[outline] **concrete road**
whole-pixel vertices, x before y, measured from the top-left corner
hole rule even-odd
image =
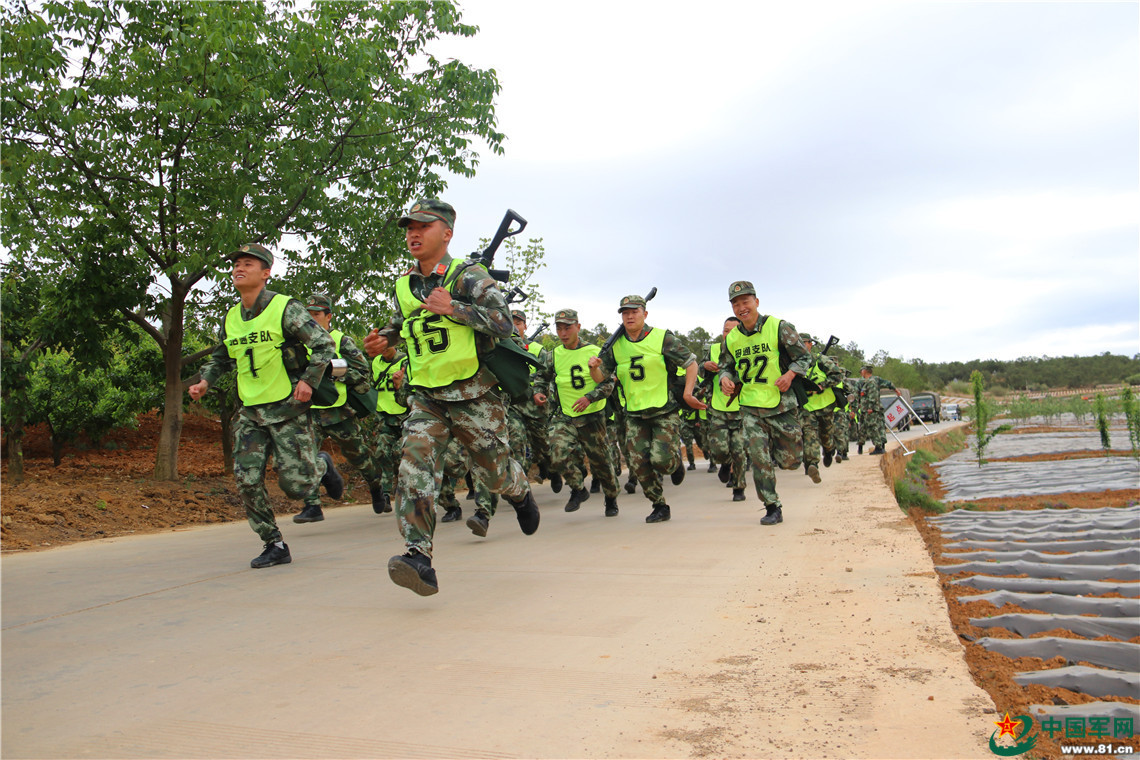
[[[436,539],[440,594],[424,599],[388,582],[386,560],[403,549],[391,514],[377,517],[366,505],[330,509],[322,524],[281,523],[295,562],[254,572],[247,564],[261,546],[244,523],[97,542],[2,558],[2,753],[5,758],[677,757],[990,757],[986,742],[994,729],[991,700],[970,679],[921,541],[882,481],[877,457],[863,455],[825,470],[821,486],[797,472],[780,473],[785,523],[763,528],[756,494],[739,504],[701,462],[680,487],[665,486],[674,519],[647,526],[648,501],[622,493],[618,518],[605,518],[600,494],[569,515],[561,509],[568,495],[537,488],[543,523],[536,536],[522,536],[510,510],[497,516],[486,539],[474,538],[462,523],[440,525]]]

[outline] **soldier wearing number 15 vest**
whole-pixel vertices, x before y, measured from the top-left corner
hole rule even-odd
[[[749,281],[736,281],[729,286],[729,296],[733,311],[741,321],[725,338],[726,349],[720,357],[719,376],[723,391],[739,398],[745,439],[748,443],[756,489],[767,510],[761,524],[772,525],[782,522],[782,507],[776,489],[775,467],[797,470],[802,459],[803,443],[797,398],[789,386],[793,376],[807,374],[811,358],[792,323],[759,314],[755,287]],[[781,352],[786,356],[787,366],[781,369]]]
[[[521,529],[529,536],[539,528],[539,514],[522,467],[510,457],[506,408],[497,388],[498,380],[483,360],[498,339],[510,337],[514,329],[503,295],[487,271],[473,262],[452,259],[448,252],[456,210],[438,199],[421,199],[398,222],[415,265],[397,281],[395,292],[396,317],[384,328],[365,338],[365,350],[374,357],[401,337],[405,343],[409,368],[406,381],[412,386],[399,471],[397,518],[408,551],[388,560],[390,580],[423,596],[439,592],[432,561],[436,495],[440,489],[443,454],[453,436],[465,447],[491,493],[501,493],[514,508]],[[486,535],[487,525],[473,517],[466,523],[476,535]]]
[[[554,347],[552,361],[535,373],[536,397],[546,396],[548,406],[554,406],[551,419],[549,448],[552,470],[561,473],[572,490],[565,508],[568,512],[576,511],[591,494],[585,486],[585,472],[582,463],[588,461],[591,476],[597,479],[605,496],[605,514],[612,517],[618,514],[617,496],[619,488],[607,434],[606,412],[607,398],[612,394],[615,382],[612,376],[597,382],[591,377],[590,360],[598,357],[599,347],[582,343],[579,338],[580,325],[576,309],[561,309],[555,315],[556,331],[561,344]]]

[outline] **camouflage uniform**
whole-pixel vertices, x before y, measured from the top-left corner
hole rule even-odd
[[[694,444],[698,436],[699,421],[698,410],[691,409],[687,405],[679,409],[680,423],[679,437],[681,443],[684,447],[690,470],[695,469],[695,459]]]
[[[459,265],[464,267],[446,288],[453,294],[451,320],[474,328],[480,366],[474,375],[437,388],[415,386],[417,376],[413,375],[408,417],[405,422],[402,457],[399,469],[398,521],[408,549],[431,559],[436,518],[434,503],[442,475],[442,456],[448,441],[454,436],[466,449],[474,466],[482,470],[489,491],[503,494],[521,514],[531,490],[522,467],[510,456],[506,406],[496,378],[481,359],[493,348],[494,338],[508,338],[514,331],[504,297],[489,274],[482,267]],[[423,275],[417,267],[407,274],[411,295],[423,302],[436,287],[444,287],[453,257],[445,254],[429,275]],[[380,333],[392,343],[404,320],[397,300],[397,315]]]
[[[868,437],[879,451],[885,449],[886,439],[886,430],[884,412],[881,402],[880,393],[882,388],[896,389],[891,382],[872,374],[870,377],[861,378],[857,386],[859,413],[861,420],[860,436],[858,440],[860,447]],[[867,364],[863,369],[867,371],[874,371]]]
[[[664,475],[672,473],[681,466],[679,442],[680,432],[679,402],[671,386],[667,392],[668,401],[661,407],[636,411],[625,408],[626,437],[630,456],[630,470],[642,487],[644,495],[656,508],[665,506],[662,480]],[[693,354],[671,331],[665,330],[660,352],[665,359],[666,379],[675,376],[676,368],[686,368],[696,360]],[[601,353],[602,373],[605,377],[613,376],[618,365],[611,347]],[[646,325],[635,344],[648,338],[652,331],[661,329]],[[627,296],[621,303],[635,303]],[[626,388],[626,396],[630,399],[631,389]],[[645,300],[636,297],[642,307]]]
[[[829,464],[831,460],[830,456],[836,449],[834,422],[836,415],[836,402],[832,402],[818,409],[801,408],[801,418],[803,429],[803,460],[806,467],[820,465],[821,449],[825,452],[824,461]],[[832,358],[823,354],[815,355],[807,374],[822,390],[815,392],[808,390],[809,406],[819,396],[840,383],[843,377],[842,370]]]
[[[472,476],[473,489],[477,512],[482,511],[488,519],[494,516],[498,502],[497,495],[490,492],[479,470],[472,468],[471,461],[466,449],[461,446],[456,438],[452,438],[447,445],[443,459],[443,476],[437,502],[438,506],[448,510],[461,508],[455,494],[457,483],[465,478],[469,472]]]
[[[278,402],[242,406],[233,425],[234,447],[234,477],[250,526],[267,545],[282,540],[264,485],[268,457],[273,456],[278,475],[278,483],[288,497],[310,503],[319,503],[319,488],[326,469],[325,461],[317,456],[317,443],[310,413],[311,402],[299,403],[290,396]],[[283,312],[282,331],[287,339],[295,339],[309,349],[308,363],[297,377],[291,377],[293,388],[301,379],[315,389],[324,375],[326,366],[335,355],[335,347],[328,333],[312,318],[301,301],[290,299]],[[222,375],[232,370],[245,371],[243,365],[231,358],[226,347],[226,331],[223,323],[218,343],[201,371],[202,379],[213,386]],[[264,288],[250,309],[241,306],[241,320],[250,321],[262,313],[277,294]]]
[[[741,409],[744,437],[748,445],[756,490],[771,515],[782,507],[776,489],[776,466],[786,470],[798,469],[803,457],[803,442],[798,401],[793,390],[782,391],[776,406],[769,408],[748,405],[741,398]],[[781,319],[778,324],[778,343],[786,352],[789,363],[787,368],[802,377],[807,372],[811,359],[794,325]],[[738,385],[741,381],[737,369],[737,359],[730,350],[722,351],[718,366],[720,378],[727,378]],[[738,281],[730,286],[730,299],[740,295],[756,295],[751,283]],[[741,322],[733,329],[746,336],[753,336],[764,328],[766,320],[775,318],[761,315],[750,332]]]
[[[405,353],[398,353],[389,364],[379,355],[372,360],[372,381],[378,392],[378,408],[376,413],[368,418],[374,441],[373,451],[383,488],[389,496],[396,491],[399,464],[402,452],[403,424],[408,412],[407,406],[410,387],[406,380],[397,388],[392,376],[401,369],[406,373],[407,362]]]
[[[850,415],[852,403],[854,396],[854,384],[850,378],[845,377],[841,384],[836,387],[836,393],[843,393],[847,399],[844,408],[835,410],[834,419],[834,429],[837,457],[837,461],[842,461],[847,458],[850,444],[852,420]]]
[[[706,440],[708,447],[705,451],[711,462],[722,465],[729,464],[731,468],[729,484],[735,493],[746,488],[746,476],[749,470],[748,450],[743,431],[743,421],[740,411],[724,411],[716,409],[710,401],[708,412]],[[711,373],[703,367],[704,362],[717,361],[724,354],[723,339],[709,347],[702,362],[701,373],[708,377],[710,383],[718,383],[719,379],[715,373]],[[710,391],[710,396],[718,392],[715,388]]]

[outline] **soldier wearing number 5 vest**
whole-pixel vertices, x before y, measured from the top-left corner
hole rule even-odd
[[[332,298],[323,293],[315,293],[310,296],[307,311],[328,332],[336,345],[337,357],[347,362],[345,381],[336,383],[338,398],[330,405],[314,405],[311,409],[319,443],[327,437],[335,441],[346,458],[361,474],[369,488],[373,510],[378,514],[385,510],[385,497],[380,471],[353,410],[347,403],[349,386],[364,386],[365,391],[371,383],[371,369],[368,361],[349,336],[338,329],[332,329]],[[321,522],[324,518],[319,498],[311,502],[306,502],[303,511],[292,518],[295,523]]]
[[[719,381],[723,391],[731,397],[739,396],[745,439],[748,443],[757,493],[765,505],[766,514],[761,523],[769,526],[782,522],[782,506],[776,491],[776,465],[785,470],[798,469],[803,455],[803,444],[798,401],[790,385],[796,375],[805,376],[810,366],[811,358],[793,325],[777,318],[759,314],[755,288],[749,281],[736,281],[729,286],[729,296],[733,311],[741,321],[725,338],[725,349],[719,361]],[[786,354],[786,368],[781,367],[781,353]]]
[[[711,345],[701,369],[711,379],[712,393],[708,415],[708,455],[711,461],[720,465],[719,475],[720,481],[731,484],[734,501],[745,501],[746,477],[748,470],[748,452],[743,430],[739,398],[730,400],[718,381],[719,364],[724,348],[724,338],[741,322],[736,316],[725,319],[721,339]]]
[[[474,466],[482,469],[489,491],[502,494],[514,508],[521,529],[529,536],[537,530],[540,518],[524,470],[510,455],[505,404],[497,388],[498,380],[482,360],[498,338],[508,338],[514,330],[503,295],[487,271],[473,262],[452,259],[448,252],[455,219],[454,208],[436,199],[423,199],[398,221],[416,265],[396,282],[397,316],[381,330],[373,330],[365,340],[365,352],[375,357],[401,336],[405,341],[409,364],[408,381],[412,387],[399,472],[397,514],[408,552],[389,559],[388,568],[391,581],[424,596],[437,593],[438,584],[431,560],[436,519],[434,501],[441,485],[442,457],[449,441],[454,435],[467,450]]]
[[[683,400],[693,409],[706,409],[706,405],[692,396],[697,374],[696,358],[671,331],[645,325],[647,314],[645,299],[639,295],[628,295],[621,300],[618,311],[622,316],[624,334],[616,340],[612,347],[590,361],[591,377],[598,383],[615,374],[625,393],[627,437],[631,457],[630,468],[653,507],[645,522],[653,523],[667,521],[671,518],[670,506],[665,503],[662,482],[664,474],[671,473],[674,485],[679,485],[685,474],[679,447],[679,404],[670,389],[670,379],[677,368],[685,369]]]
[[[808,402],[801,408],[801,418],[803,426],[804,453],[803,457],[806,474],[816,483],[820,482],[819,466],[822,446],[822,460],[825,467],[830,467],[837,448],[837,437],[834,420],[837,414],[845,414],[842,410],[836,412],[836,386],[840,386],[843,378],[843,371],[834,360],[823,354],[815,355],[806,377],[821,389],[817,391],[807,390]],[[815,344],[814,338],[806,333],[801,333],[801,340],[809,352]]]
[[[548,399],[556,399],[550,427],[550,452],[553,469],[562,473],[572,490],[564,511],[574,512],[591,494],[585,486],[583,460],[588,460],[591,477],[597,479],[605,495],[605,516],[618,515],[617,495],[619,488],[607,431],[606,411],[607,399],[612,394],[615,380],[611,375],[598,384],[591,376],[589,363],[597,358],[600,349],[595,345],[582,343],[579,338],[580,325],[576,309],[562,309],[555,314],[556,332],[561,344],[554,348],[552,362],[535,372],[535,400],[545,404]]]
[[[279,485],[288,497],[319,504],[319,488],[323,484],[331,497],[338,500],[343,493],[343,481],[326,452],[319,455],[310,412],[311,398],[336,350],[330,335],[309,315],[301,301],[266,290],[274,255],[259,244],[246,244],[233,254],[232,280],[242,300],[227,312],[218,343],[201,372],[201,381],[187,388],[192,399],[199,400],[219,377],[236,368],[238,375],[238,395],[243,405],[233,425],[234,445],[234,476],[249,523],[265,544],[263,553],[251,561],[251,568],[263,568],[292,561],[277,524],[263,484],[269,456],[275,459]],[[309,352],[306,363],[303,351],[290,350],[288,361],[282,346],[306,346]]]

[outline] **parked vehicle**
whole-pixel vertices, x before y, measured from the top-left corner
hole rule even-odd
[[[921,419],[928,422],[939,423],[941,416],[941,404],[939,394],[931,391],[925,391],[914,395],[912,402],[912,406],[916,415]]]
[[[911,404],[911,395],[908,389],[902,388],[896,388],[894,392],[888,391],[881,393],[880,398],[884,411],[894,404],[899,395],[909,404]],[[909,430],[913,417],[909,411],[908,411],[894,429],[899,432]]]
[[[942,408],[942,414],[947,420],[961,420],[959,404],[945,404]]]

